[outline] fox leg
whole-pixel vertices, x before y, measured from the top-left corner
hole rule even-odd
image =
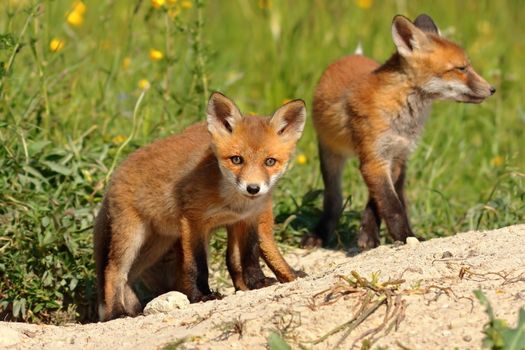
[[[392,180],[392,175],[390,167],[383,162],[362,161],[361,166],[361,173],[368,187],[370,196],[376,204],[379,215],[385,222],[392,238],[397,241],[406,242],[406,238],[413,235],[403,203],[399,198]],[[367,233],[369,237],[369,241],[373,241],[374,232],[371,228]],[[373,212],[373,206],[369,209]],[[375,225],[369,225],[373,228]]]
[[[393,170],[393,174],[394,186],[396,193],[404,208],[407,210],[406,195],[405,197],[404,186],[406,175],[406,161],[400,161],[394,164]]]
[[[141,312],[142,307],[135,293],[132,288],[132,281],[128,279],[131,268],[138,256],[146,235],[144,225],[138,217],[132,217],[128,216],[125,218],[114,220],[111,229],[112,231],[107,264],[104,270],[104,301],[101,309],[100,316],[102,320],[109,320],[124,316],[135,316]]]
[[[154,298],[155,297],[175,289],[175,279],[176,263],[174,257],[174,248],[176,239],[174,236],[160,235],[156,234],[145,242],[140,252],[141,258],[133,266],[131,271],[129,280],[133,282],[139,279],[143,282]]]
[[[322,176],[324,184],[323,213],[319,222],[315,229],[315,233],[314,237],[306,237],[303,241],[303,246],[316,246],[325,245],[329,243],[331,236],[337,225],[342,212],[343,202],[341,184],[342,174],[346,160],[346,158],[329,150],[327,147],[319,143],[319,153]]]
[[[361,225],[358,237],[357,243],[358,247],[362,250],[367,250],[379,246],[380,241],[379,232],[380,228],[381,220],[376,202],[373,198],[369,198],[368,202],[364,211],[362,215]]]
[[[279,282],[288,282],[293,280],[298,276],[304,276],[304,274],[295,272],[284,259],[279,250],[273,235],[273,226],[274,222],[271,203],[269,203],[268,207],[260,216],[258,221],[257,230],[259,238],[259,245],[262,257],[268,266],[276,276]]]
[[[192,303],[196,302],[209,300],[218,298],[220,296],[211,292],[208,282],[209,273],[207,260],[208,232],[200,227],[191,223],[187,219],[183,222],[180,242],[180,263],[177,264],[178,268],[176,274],[178,278],[175,283],[177,290],[185,294]]]
[[[261,288],[272,284],[276,282],[275,278],[270,278],[265,276],[262,270],[259,262],[260,252],[256,228],[244,222],[239,222],[227,227],[228,237],[227,260],[227,266],[235,288],[237,290],[248,290]]]

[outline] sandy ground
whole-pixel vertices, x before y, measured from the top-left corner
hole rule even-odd
[[[234,294],[230,291],[219,290],[227,295],[224,299],[191,305],[184,309],[165,314],[122,319],[104,323],[81,325],[51,326],[0,322],[0,348],[18,349],[161,349],[169,344],[180,343],[178,349],[265,349],[270,331],[280,332],[292,348],[332,349],[337,345],[340,349],[359,348],[365,339],[376,339],[374,346],[386,346],[390,349],[481,349],[482,329],[487,320],[483,308],[473,294],[473,290],[482,289],[490,300],[498,317],[506,320],[511,325],[515,325],[519,308],[525,306],[525,224],[492,231],[460,233],[452,237],[431,240],[417,244],[397,247],[385,246],[354,256],[344,252],[318,249],[312,251],[294,250],[287,254],[287,260],[296,268],[305,270],[310,276],[287,284],[279,284],[259,290]],[[386,301],[367,317],[361,316],[382,298]],[[364,321],[350,331],[348,323],[354,316]],[[340,325],[342,329],[323,340],[321,337]],[[369,303],[363,302],[367,294],[374,295]],[[372,282],[369,286],[366,281],[355,282],[357,276]],[[389,279],[393,284],[381,284]],[[352,278],[346,282],[341,276]]]

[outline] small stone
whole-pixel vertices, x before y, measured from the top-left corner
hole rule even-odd
[[[168,313],[175,310],[184,308],[190,304],[189,300],[185,294],[178,292],[173,291],[161,295],[149,302],[144,309],[144,315],[149,315],[161,313]]]
[[[453,257],[453,254],[449,251],[445,251],[444,253],[443,251],[442,258],[442,259],[451,258]]]
[[[1,326],[3,327],[0,327],[0,346],[1,348],[8,347],[15,345],[21,341],[21,337],[19,333],[16,331],[12,329],[5,327]]]
[[[412,247],[416,246],[420,243],[418,239],[415,237],[408,237],[406,241],[407,245]]]
[[[464,337],[463,335],[463,340],[466,342],[470,342],[472,339],[473,338],[469,335],[465,335]]]

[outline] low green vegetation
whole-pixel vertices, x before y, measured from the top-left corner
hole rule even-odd
[[[469,229],[488,229],[524,222],[525,205],[525,153],[523,92],[525,29],[520,23],[525,16],[523,3],[511,0],[446,2],[366,1],[242,1],[165,0],[145,1],[3,0],[0,5],[0,310],[1,319],[59,323],[72,320],[87,321],[95,318],[94,265],[92,254],[92,223],[113,166],[140,146],[183,129],[187,125],[204,120],[203,108],[211,90],[220,90],[234,99],[245,113],[268,114],[287,99],[304,98],[309,106],[316,81],[329,62],[354,51],[361,42],[366,54],[383,62],[394,49],[390,35],[391,18],[399,12],[413,18],[423,11],[433,16],[444,34],[465,46],[476,69],[499,90],[495,95],[480,106],[445,102],[436,104],[419,147],[409,164],[407,189],[414,232],[426,238],[449,235]],[[314,227],[321,209],[322,191],[314,132],[310,121],[298,148],[298,156],[275,191],[276,235],[282,243],[297,245],[302,235]],[[349,162],[345,176],[346,205],[334,245],[352,246],[367,194],[354,161]],[[211,242],[214,259],[223,259],[224,235]]]
[[[483,332],[485,336],[483,340],[483,347],[495,350],[520,350],[525,348],[525,309],[520,308],[519,312],[519,316],[516,328],[510,328],[504,320],[496,318],[491,304],[485,295],[480,289],[473,292],[477,298],[486,309],[486,312],[490,320],[484,325]]]

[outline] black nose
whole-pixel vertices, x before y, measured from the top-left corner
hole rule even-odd
[[[496,88],[492,86],[491,85],[490,90],[491,95],[492,95],[496,92]]]
[[[248,184],[247,187],[247,191],[248,193],[253,195],[258,193],[260,189],[261,188],[257,185],[253,184]]]

